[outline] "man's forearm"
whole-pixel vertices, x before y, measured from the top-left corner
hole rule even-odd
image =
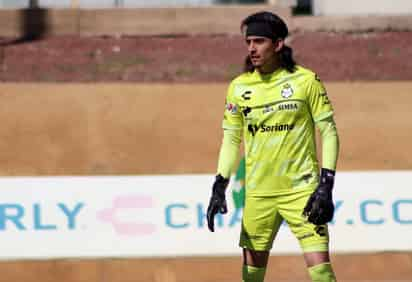
[[[319,121],[316,124],[320,131],[322,139],[322,167],[335,171],[339,152],[339,139],[335,123],[332,117]]]
[[[241,131],[237,130],[225,129],[223,135],[222,145],[221,146],[219,156],[217,174],[221,175],[225,178],[229,178],[231,174],[232,170],[236,163],[239,153],[239,148],[241,141]]]

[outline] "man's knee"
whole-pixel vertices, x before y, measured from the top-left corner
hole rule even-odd
[[[269,251],[258,251],[246,249],[244,247],[243,252],[243,257],[244,265],[246,265],[258,267],[266,267],[268,260],[269,255]]]
[[[323,251],[321,252],[306,252],[304,253],[304,257],[307,267],[309,267],[323,263],[327,263],[330,262],[329,253],[328,251]]]

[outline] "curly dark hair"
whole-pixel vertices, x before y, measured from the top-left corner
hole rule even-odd
[[[277,15],[267,11],[263,11],[251,15],[247,17],[242,21],[240,27],[243,34],[249,24],[254,23],[263,23],[267,24],[271,31],[273,35],[272,40],[274,41],[278,39],[285,39],[289,33],[288,28],[285,22]],[[290,72],[294,72],[296,68],[296,63],[293,57],[293,49],[285,44],[279,52],[279,58],[281,67],[285,69]],[[253,72],[255,68],[252,63],[248,55],[245,60],[244,67],[244,72]]]

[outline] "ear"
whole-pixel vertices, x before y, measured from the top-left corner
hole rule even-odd
[[[284,39],[276,39],[276,41],[274,43],[275,52],[277,53],[278,52],[283,48],[284,44],[285,44]]]

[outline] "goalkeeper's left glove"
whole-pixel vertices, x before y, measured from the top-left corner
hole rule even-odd
[[[308,221],[316,225],[320,225],[325,224],[333,219],[334,209],[334,204],[332,198],[332,191],[334,183],[335,171],[324,168],[322,168],[321,172],[319,185],[310,197],[303,211],[303,215],[307,216]]]
[[[225,195],[225,191],[227,186],[229,182],[229,179],[225,178],[219,174],[218,174],[215,179],[212,189],[212,193],[207,211],[207,217],[208,227],[211,232],[214,232],[214,218],[217,213],[223,214],[227,213],[227,205]]]

